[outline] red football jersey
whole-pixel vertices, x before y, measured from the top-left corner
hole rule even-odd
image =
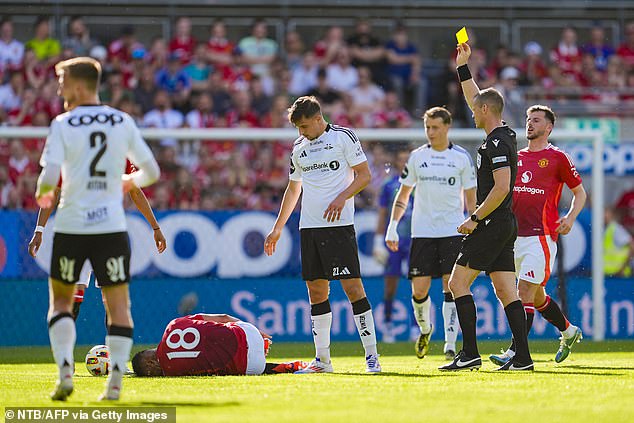
[[[513,211],[517,218],[518,224],[518,236],[550,235],[553,240],[557,240],[557,221],[559,217],[558,206],[564,182],[570,189],[577,187],[582,181],[580,176],[570,158],[562,151],[550,144],[549,144],[543,151],[531,152],[526,148],[518,151],[518,168],[513,195]]]
[[[243,329],[234,323],[218,323],[203,320],[201,315],[194,315],[179,318],[172,320],[165,330],[163,337],[157,348],[157,358],[165,376],[208,375],[246,375],[247,361],[247,340]]]

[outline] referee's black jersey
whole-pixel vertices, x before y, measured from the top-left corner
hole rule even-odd
[[[490,192],[494,185],[493,173],[498,169],[506,167],[510,167],[511,171],[510,186],[509,192],[501,204],[490,215],[504,209],[511,212],[513,189],[517,172],[517,148],[516,133],[506,125],[496,128],[489,134],[483,144],[479,147],[477,157],[477,201],[478,205],[482,204]]]

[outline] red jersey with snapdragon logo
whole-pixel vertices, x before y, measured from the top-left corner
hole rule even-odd
[[[203,320],[203,315],[194,315],[174,319],[169,323],[157,348],[157,358],[165,376],[220,375],[246,375],[248,350],[246,334],[236,323],[220,323]]]
[[[564,183],[571,189],[581,184],[582,180],[573,163],[567,154],[550,143],[544,150],[532,152],[525,148],[518,152],[518,170],[514,187],[513,198],[513,210],[518,222],[518,236],[529,236],[550,235],[553,240],[557,239],[557,220],[559,219],[558,206]]]

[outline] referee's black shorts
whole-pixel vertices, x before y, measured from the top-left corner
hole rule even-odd
[[[478,270],[484,271],[488,274],[493,272],[502,271],[515,272],[514,251],[514,244],[517,237],[517,222],[513,213],[504,211],[487,218],[480,222],[472,233],[464,237],[461,248],[456,264]]]
[[[358,255],[358,249],[355,231],[353,224],[347,226],[300,229],[302,276],[304,280],[311,281],[319,279],[336,280],[360,278],[360,265]]]
[[[411,279],[415,277],[424,276],[429,276],[436,278],[446,274],[451,274],[454,264],[459,253],[463,236],[456,236],[436,238],[413,238],[410,250],[408,277]]]

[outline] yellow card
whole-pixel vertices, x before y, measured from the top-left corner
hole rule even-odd
[[[456,34],[457,43],[460,44],[466,43],[468,40],[468,35],[465,27],[462,27]]]

